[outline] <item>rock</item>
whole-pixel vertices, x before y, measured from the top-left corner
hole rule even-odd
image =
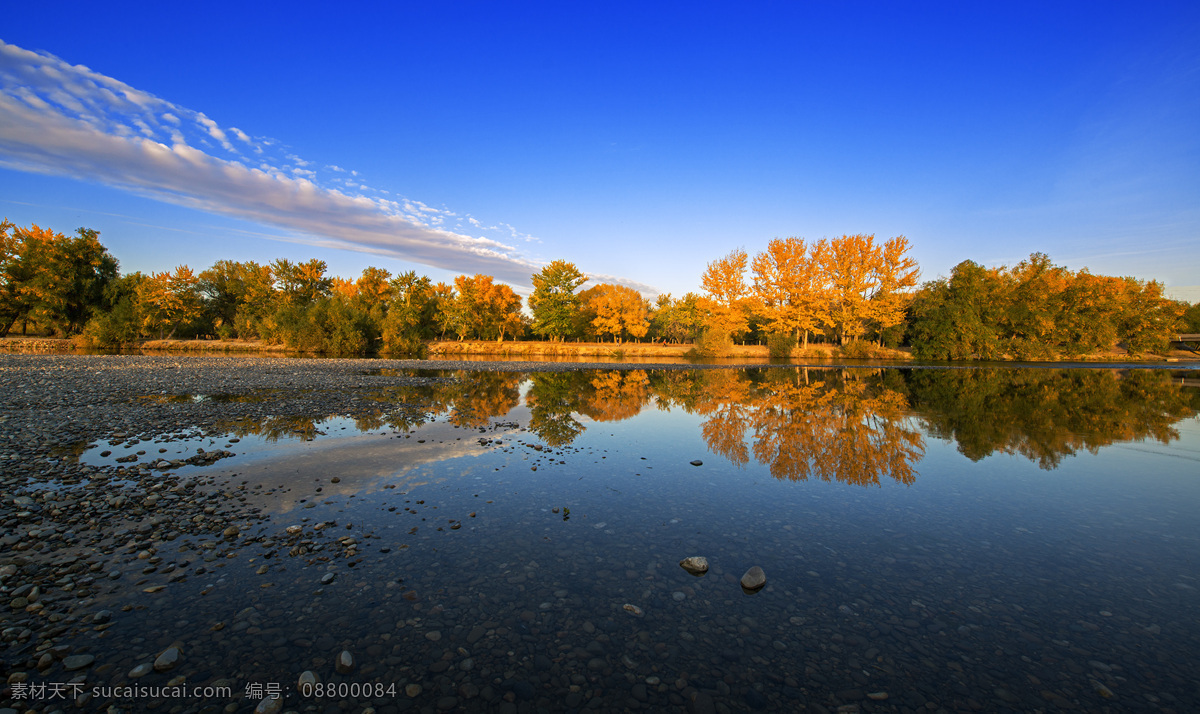
[[[156,658],[153,665],[154,671],[163,672],[171,670],[178,664],[181,657],[181,652],[179,648],[172,646],[167,649]]]
[[[764,695],[756,690],[752,688],[747,691],[745,698],[745,703],[752,709],[759,710],[766,708],[768,701]]]
[[[337,657],[335,668],[338,673],[343,674],[349,674],[354,668],[354,659],[350,652],[344,649]]]
[[[93,655],[87,654],[73,655],[64,658],[63,663],[64,668],[68,671],[73,671],[85,668],[91,665],[95,659]]]
[[[153,665],[150,663],[142,663],[130,670],[127,676],[132,679],[136,679],[146,675],[153,671]]]
[[[406,695],[411,698],[415,698],[420,695],[423,689],[421,685],[413,683],[406,685],[405,690]]]
[[[223,536],[227,538],[235,538],[239,535],[240,531],[237,526],[231,525],[223,531]]]
[[[761,567],[757,566],[753,566],[743,575],[740,581],[742,587],[746,592],[751,593],[761,590],[766,581],[765,574]]]
[[[513,684],[512,690],[520,700],[527,701],[534,699],[536,696],[536,690],[532,684],[526,681],[518,681]]]
[[[640,617],[643,615],[643,610],[639,607],[635,605],[629,604],[625,604],[623,607],[624,610],[635,616]]]
[[[260,701],[254,710],[254,714],[277,714],[282,710],[283,704],[282,698],[278,695],[269,695]]]
[[[336,573],[328,572],[324,575],[323,575],[320,581],[322,585],[328,585],[332,583],[336,578]]]
[[[867,698],[876,701],[882,701],[887,700],[889,696],[887,692],[881,691],[879,692],[873,692],[867,694]]]
[[[320,681],[318,676],[310,670],[306,670],[300,676],[298,680],[297,688],[301,696],[306,697],[312,696],[313,689]]]
[[[697,459],[695,460],[690,461],[690,464],[697,467],[702,465],[703,463],[701,460]]]
[[[706,557],[702,556],[690,556],[680,561],[679,565],[688,572],[696,577],[703,576],[708,570],[709,566]]]

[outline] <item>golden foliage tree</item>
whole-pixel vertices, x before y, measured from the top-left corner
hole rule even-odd
[[[445,322],[458,334],[460,340],[472,336],[482,339],[495,339],[502,342],[506,336],[519,334],[524,325],[520,315],[521,299],[508,285],[495,283],[492,276],[477,274],[473,276],[459,275],[455,280],[453,299],[441,307],[446,314]]]
[[[873,235],[855,234],[817,243],[816,250],[822,273],[828,287],[828,298],[821,319],[829,333],[836,336],[840,344],[861,337],[872,327],[880,331],[902,321],[905,308],[911,297],[910,292],[916,285],[919,273],[915,260],[908,256],[909,244],[903,236],[892,238],[881,245],[876,242]]]
[[[743,332],[748,328],[748,321],[746,300],[749,296],[749,290],[744,277],[748,256],[744,250],[736,249],[724,257],[709,263],[702,277],[701,286],[705,294],[701,300],[701,307],[706,312],[705,323],[707,328],[727,337]]]
[[[591,325],[598,336],[612,335],[613,341],[619,343],[628,338],[640,338],[645,336],[649,328],[649,307],[647,302],[637,291],[625,286],[610,284],[600,284],[582,293],[581,298],[587,301],[587,314],[591,316]]]
[[[803,342],[807,347],[808,335],[818,327],[818,309],[825,294],[825,290],[816,253],[810,255],[803,239],[791,237],[782,240],[777,238],[770,241],[765,251],[756,255],[752,263],[753,289],[770,331],[783,334],[794,334],[798,341],[803,334]]]
[[[196,320],[200,316],[203,306],[199,291],[199,279],[187,265],[176,266],[175,272],[154,273],[137,285],[136,298],[137,309],[142,319],[143,329],[148,333],[158,332],[160,338],[170,338],[180,326]],[[166,334],[167,327],[171,333]]]

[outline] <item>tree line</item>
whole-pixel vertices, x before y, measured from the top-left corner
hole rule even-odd
[[[861,234],[809,242],[799,238],[773,239],[753,258],[741,248],[709,263],[700,279],[701,291],[676,298],[664,293],[652,302],[628,286],[605,283],[584,287],[590,280],[572,263],[557,259],[530,277],[534,289],[525,303],[512,288],[487,275],[459,275],[449,285],[409,271],[398,275],[370,266],[355,280],[328,275],[325,261],[219,261],[198,274],[185,264],[166,272],[120,274],[118,262],[99,241],[99,233],[82,227],[71,237],[34,225],[24,228],[0,221],[0,337],[12,332],[75,336],[95,346],[112,347],[153,339],[207,336],[262,341],[298,350],[334,354],[420,354],[428,341],[438,339],[593,341],[647,341],[694,344],[698,354],[719,354],[733,342],[768,345],[773,355],[786,356],[815,342],[836,343],[846,356],[869,356],[874,346],[910,344],[915,357],[938,359],[1000,358],[1043,359],[1084,354],[1122,344],[1132,352],[1160,351],[1175,332],[1200,332],[1200,307],[1166,299],[1159,283],[1071,272],[1038,253],[1012,268],[984,268],[968,260],[955,267],[950,276],[918,285],[919,268],[903,235],[883,241]]]

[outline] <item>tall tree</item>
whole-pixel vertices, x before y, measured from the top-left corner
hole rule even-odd
[[[189,266],[181,265],[173,272],[155,273],[139,283],[136,289],[136,301],[145,331],[149,333],[157,332],[160,339],[172,337],[180,327],[194,321],[200,316],[202,304],[199,292],[199,281]]]
[[[1005,308],[1003,301],[1005,291],[1004,280],[997,269],[987,269],[969,260],[954,266],[950,277],[927,282],[916,295],[909,309],[909,336],[914,356],[923,359],[993,359],[1000,357],[999,319]]]
[[[770,331],[785,334],[794,334],[798,341],[802,336],[806,347],[809,333],[818,327],[818,309],[824,294],[824,289],[815,252],[810,256],[804,239],[790,237],[783,240],[777,238],[770,241],[766,250],[756,255],[752,263],[752,271],[754,276],[753,291],[762,309]]]
[[[355,306],[359,309],[372,314],[381,315],[395,295],[396,288],[392,281],[392,276],[388,270],[374,267],[366,267],[355,283],[355,295],[353,299]]]
[[[747,264],[747,253],[741,249],[736,249],[724,257],[709,263],[702,277],[701,285],[705,293],[700,306],[706,311],[706,326],[724,336],[731,336],[745,331],[748,325],[745,302],[749,294],[744,275]]]
[[[907,307],[912,298],[912,291],[917,285],[920,273],[917,261],[909,255],[910,246],[905,236],[897,236],[886,241],[880,250],[875,268],[875,287],[869,298],[869,317],[882,343],[885,330],[904,322]]]
[[[6,220],[0,223],[0,336],[7,334],[13,324],[33,318],[48,329],[63,334],[74,334],[80,332],[96,308],[102,307],[106,285],[118,277],[118,264],[99,241],[99,232],[81,227],[72,238],[35,225],[28,228],[17,227]]]
[[[389,288],[392,298],[383,321],[383,351],[390,353],[417,353],[421,351],[421,343],[433,334],[437,303],[435,290],[428,277],[416,275],[415,271],[408,271],[397,276],[389,282]]]
[[[528,302],[534,318],[533,331],[537,334],[548,337],[556,342],[573,333],[576,313],[579,307],[579,297],[575,291],[588,280],[573,264],[562,260],[555,260],[531,277],[534,288]]]
[[[700,297],[690,292],[678,299],[673,299],[669,292],[658,296],[651,318],[651,323],[655,339],[678,343],[697,340],[703,326],[703,322],[698,303]]]
[[[294,263],[286,259],[274,260],[271,265],[277,288],[283,300],[290,305],[305,306],[320,297],[329,296],[334,280],[324,275],[327,268],[326,262],[314,258],[304,263]]]
[[[856,234],[842,236],[827,243],[823,240],[819,246],[821,266],[829,284],[829,299],[823,320],[841,344],[865,334],[870,313],[868,305],[870,294],[876,283],[875,269],[879,261],[877,248],[873,235]]]
[[[507,285],[494,283],[493,276],[478,274],[472,276],[461,275],[455,278],[454,295],[452,302],[443,306],[446,316],[445,321],[458,335],[460,340],[469,337],[502,341],[506,336],[518,334],[524,326],[520,316],[521,298]]]
[[[625,286],[610,284],[600,284],[587,291],[588,297],[589,311],[593,313],[592,326],[598,335],[612,335],[614,342],[618,343],[627,338],[640,338],[646,335],[649,326],[647,301],[637,291]]]

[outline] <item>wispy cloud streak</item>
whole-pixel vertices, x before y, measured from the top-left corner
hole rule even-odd
[[[366,187],[357,173],[332,165],[323,168],[281,148],[278,141],[253,136],[236,127],[223,127],[203,113],[176,105],[79,65],[71,65],[50,54],[31,51],[0,41],[0,165],[19,170],[67,176],[114,186],[163,201],[311,235],[322,244],[401,259],[454,272],[489,274],[514,284],[527,285],[540,263],[527,257],[509,242],[535,240],[505,224],[489,227],[473,218]]]

